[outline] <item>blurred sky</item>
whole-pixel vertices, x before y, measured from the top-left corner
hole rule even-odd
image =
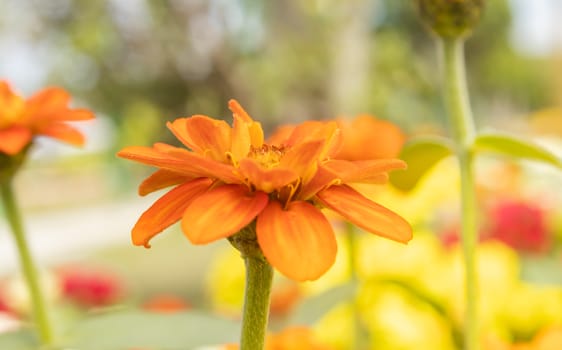
[[[513,16],[512,39],[517,49],[527,54],[534,55],[546,55],[556,51],[562,51],[562,30],[559,23],[562,16],[562,1],[558,0],[511,0],[511,4],[513,11]]]

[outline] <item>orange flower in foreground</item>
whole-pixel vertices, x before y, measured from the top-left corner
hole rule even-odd
[[[148,246],[151,238],[181,219],[183,232],[193,244],[203,244],[234,235],[255,221],[257,240],[267,261],[286,276],[299,281],[317,279],[334,263],[337,247],[333,229],[320,209],[329,208],[365,230],[400,242],[408,242],[412,236],[411,226],[397,214],[369,200],[348,185],[354,183],[378,183],[386,181],[388,171],[405,168],[405,163],[397,159],[385,159],[356,161],[336,160],[331,157],[339,150],[341,139],[336,122],[308,121],[297,126],[283,139],[275,144],[265,143],[261,125],[253,120],[235,100],[228,102],[234,119],[232,128],[225,122],[200,115],[178,119],[168,124],[168,128],[189,150],[159,143],[151,147],[129,147],[119,151],[118,156],[160,168],[140,185],[139,194],[143,195],[171,186],[176,186],[160,198],[142,215],[132,230],[133,244]]]
[[[0,152],[9,155],[16,155],[32,142],[34,136],[42,135],[54,138],[75,145],[82,145],[84,141],[83,135],[78,131],[64,122],[93,119],[94,115],[90,111],[83,109],[68,109],[70,95],[60,88],[50,88],[43,90],[26,100],[16,94],[5,81],[0,81]]]

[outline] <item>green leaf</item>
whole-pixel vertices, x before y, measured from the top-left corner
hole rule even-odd
[[[231,343],[237,343],[239,339],[240,326],[238,322],[223,319],[207,314],[196,312],[186,312],[167,314],[152,313],[136,310],[131,310],[123,312],[116,312],[87,319],[78,323],[68,331],[64,343],[69,347],[85,350],[114,349],[130,349],[134,348],[153,349],[190,349],[203,346]]]
[[[399,158],[403,160],[407,163],[408,167],[405,171],[395,171],[390,174],[390,182],[397,188],[404,191],[409,191],[414,188],[420,179],[439,161],[452,154],[454,148],[451,141],[447,139],[439,137],[426,137],[410,140],[403,148]]]
[[[477,152],[488,152],[517,158],[542,162],[562,168],[562,159],[548,150],[538,145],[526,140],[520,139],[515,136],[511,135],[493,132],[486,132],[478,135],[475,140],[473,146],[473,150]]]
[[[21,350],[35,350],[39,348],[37,341],[33,333],[29,330],[22,330],[18,331],[5,333],[0,333],[0,349]]]
[[[544,257],[523,257],[521,260],[521,277],[524,281],[537,284],[557,285],[562,287],[562,270],[560,267],[560,256],[546,256]]]
[[[357,287],[355,283],[347,283],[330,289],[318,295],[305,299],[300,303],[292,314],[289,321],[290,324],[308,325],[312,325],[315,323],[335,306],[343,302],[351,300],[355,297]]]

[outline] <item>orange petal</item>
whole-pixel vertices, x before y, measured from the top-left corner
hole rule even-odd
[[[290,169],[301,177],[303,183],[308,183],[317,171],[319,158],[324,151],[325,144],[325,140],[314,140],[306,143],[298,144],[291,148],[283,156],[280,161],[279,167],[281,168]]]
[[[250,132],[248,128],[248,123],[241,120],[241,118],[236,115],[234,117],[231,140],[230,155],[235,165],[242,158],[247,156],[251,148]]]
[[[256,189],[268,193],[294,182],[298,180],[298,174],[293,171],[288,169],[276,168],[267,169],[259,165],[257,161],[247,158],[240,160],[239,169],[241,176],[248,180],[250,184],[254,185]]]
[[[250,141],[252,146],[256,148],[257,148],[261,147],[264,143],[264,133],[260,122],[253,122],[247,126],[250,134]]]
[[[230,150],[231,140],[231,128],[225,121],[213,119],[205,116],[193,116],[186,121],[186,126],[193,142],[200,148],[207,152],[215,159],[220,160],[224,159],[226,152]]]
[[[193,151],[202,153],[203,151],[197,147],[197,145],[192,141],[187,129],[187,118],[178,118],[171,122],[167,122],[167,126],[170,131],[187,147]]]
[[[213,182],[209,179],[201,178],[189,182],[176,187],[157,200],[148,210],[143,213],[135,225],[132,231],[132,240],[134,245],[143,245],[148,248],[150,239],[165,229],[179,220],[187,207],[191,204],[194,199],[210,187]]]
[[[380,205],[369,200],[353,189],[346,185],[332,186],[316,194],[319,202],[335,211],[351,222],[367,231],[399,242],[406,243],[412,238],[412,229],[409,223],[399,215]]]
[[[14,92],[12,90],[10,86],[7,82],[2,80],[1,82],[0,80],[0,99],[3,100],[7,100],[13,97],[14,96]]]
[[[233,113],[233,119],[234,129],[241,128],[246,129],[249,137],[249,144],[254,147],[261,147],[264,142],[264,135],[263,130],[260,123],[253,120],[237,101],[233,99],[229,101],[229,108]],[[234,133],[239,134],[239,131]],[[235,141],[233,138],[233,144]],[[247,153],[241,156],[245,156]]]
[[[215,188],[203,194],[187,208],[183,216],[182,223],[182,228],[184,233],[191,242],[195,244],[204,244],[233,235],[249,224],[263,209],[267,205],[268,199],[268,195],[262,192],[248,193],[247,187],[242,185],[224,185]]]
[[[272,200],[258,217],[256,226],[258,242],[265,256],[272,266],[288,277],[298,281],[315,280],[324,274],[334,263],[337,251],[337,244],[332,227],[321,211],[308,202],[298,201],[289,203],[287,209],[283,209],[280,203]]]
[[[66,108],[70,100],[70,96],[65,90],[58,88],[51,87],[40,91],[31,97],[26,101],[29,107],[35,109],[55,109]]]
[[[387,178],[385,174],[387,172],[398,169],[404,169],[407,167],[404,161],[397,159],[376,159],[374,160],[357,161],[337,160],[332,160],[325,162],[322,166],[328,169],[335,174],[342,180],[342,183],[379,183]]]
[[[6,129],[0,130],[0,151],[9,155],[14,155],[22,151],[24,147],[32,141],[32,135],[31,131],[27,128],[20,126],[14,126]]]
[[[337,121],[342,131],[343,139],[343,146],[335,156],[336,159],[357,160],[388,158],[394,158],[398,156],[406,138],[400,129],[395,125],[387,121],[378,119],[371,115],[363,115],[358,116],[351,121],[341,119]]]
[[[51,123],[46,126],[42,128],[38,131],[39,134],[57,139],[68,143],[74,145],[78,146],[82,146],[85,141],[84,137],[81,132],[74,128],[66,124],[56,122],[58,123]]]
[[[293,131],[287,140],[285,144],[292,146],[310,141],[319,140],[325,140],[325,148],[320,157],[321,158],[325,158],[333,155],[341,148],[342,140],[340,131],[336,122],[305,121],[295,127]]]
[[[273,134],[269,136],[266,142],[267,144],[272,145],[280,146],[284,145],[288,145],[287,141],[293,132],[295,128],[295,125],[282,125],[277,128],[273,133]]]
[[[328,169],[320,165],[312,178],[308,183],[303,184],[301,190],[297,194],[297,198],[301,200],[308,200],[314,196],[318,192],[329,186],[337,184],[341,184],[341,180],[337,176],[337,175]]]
[[[95,119],[95,115],[90,110],[84,109],[72,109],[70,110],[58,111],[50,117],[51,120],[62,121],[75,121]]]
[[[25,109],[25,101],[19,96],[14,93],[9,85],[5,82],[1,80],[0,85],[0,128],[5,128],[15,122],[19,123],[24,122],[23,117]]]
[[[249,115],[236,100],[232,99],[228,101],[228,104],[229,108],[235,116],[238,116],[242,121],[247,122],[253,122],[253,120]]]
[[[187,182],[192,179],[192,177],[181,174],[167,170],[159,169],[148,177],[140,184],[139,189],[139,195],[144,196],[155,191],[175,185],[182,183]]]
[[[171,123],[171,129],[173,133],[177,128],[183,130],[180,136],[187,146],[196,152],[208,155],[214,159],[221,161],[225,159],[226,153],[230,150],[231,140],[231,130],[229,125],[223,120],[217,120],[201,115],[196,115],[189,118],[180,119],[177,124]]]
[[[135,146],[131,147],[127,147],[116,153],[120,157],[136,161],[145,164],[158,167],[190,177],[203,177],[216,178],[228,183],[236,183],[240,182],[238,176],[234,174],[232,166],[214,161],[183,149],[167,145],[167,148],[159,147],[163,144],[157,144],[155,148]]]

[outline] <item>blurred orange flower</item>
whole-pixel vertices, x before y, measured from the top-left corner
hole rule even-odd
[[[354,160],[360,160],[384,158],[394,158],[398,156],[404,144],[406,137],[398,127],[392,123],[387,121],[378,119],[373,116],[366,114],[361,114],[350,120],[341,118],[336,121],[342,132],[343,138],[343,144],[340,150],[336,153],[335,158],[339,159]]]
[[[278,333],[269,335],[266,340],[266,350],[329,350],[330,348],[316,341],[313,333],[310,329],[303,327],[293,327],[284,330]]]
[[[315,340],[313,332],[309,329],[304,327],[291,327],[277,333],[268,335],[266,339],[265,350],[330,350],[332,348],[322,344]],[[235,350],[239,348],[236,344],[229,344],[224,347],[223,350]]]
[[[151,238],[181,219],[183,232],[193,244],[203,244],[234,235],[255,221],[257,240],[268,262],[289,278],[300,281],[317,279],[334,263],[337,247],[333,229],[320,209],[329,208],[365,230],[400,242],[408,242],[412,236],[411,227],[401,216],[371,201],[348,185],[352,183],[378,183],[386,181],[388,171],[405,168],[405,163],[397,159],[385,159],[354,161],[332,159],[341,146],[341,136],[336,122],[307,121],[297,126],[276,144],[264,143],[264,135],[260,124],[252,119],[235,100],[228,102],[234,119],[232,128],[226,122],[199,115],[178,119],[168,124],[168,128],[191,151],[157,142],[153,147],[128,147],[117,153],[121,157],[160,168],[140,185],[138,192],[142,195],[171,186],[176,186],[153,204],[140,218],[132,231],[133,244],[148,246]]]
[[[186,301],[184,299],[174,295],[169,295],[164,294],[160,295],[157,295],[144,302],[142,306],[145,310],[158,313],[172,313],[184,311],[191,309],[191,305]]]
[[[41,135],[57,139],[75,145],[82,145],[84,141],[83,135],[78,131],[64,122],[93,119],[94,115],[90,111],[83,109],[69,109],[68,105],[70,98],[69,94],[60,88],[48,88],[37,93],[33,96],[25,100],[14,92],[6,81],[0,81],[0,152],[10,155],[16,155],[32,142],[34,136]]]
[[[391,158],[396,158],[399,154],[405,142],[406,137],[399,127],[390,122],[378,119],[372,115],[366,114],[361,114],[352,119],[338,118],[336,121],[342,136],[341,146],[338,151],[334,153],[334,158],[339,159],[343,159],[352,161]],[[282,125],[276,129],[273,135],[268,138],[268,142],[275,144],[280,142],[295,130],[296,125]]]

